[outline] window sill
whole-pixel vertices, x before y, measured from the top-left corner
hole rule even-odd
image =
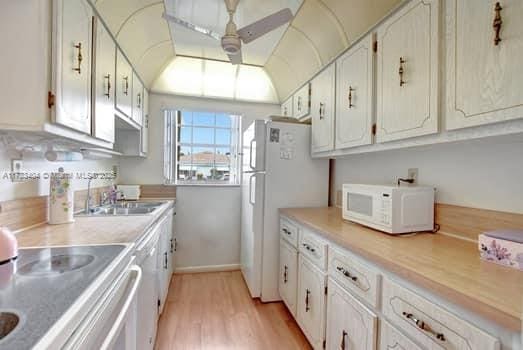
[[[175,186],[180,187],[239,187],[242,185],[238,184],[230,184],[210,183],[176,183]]]

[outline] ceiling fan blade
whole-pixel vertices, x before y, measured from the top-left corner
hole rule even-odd
[[[283,25],[289,22],[293,17],[292,11],[288,8],[286,8],[266,17],[259,20],[236,31],[244,43],[248,43]]]
[[[190,30],[194,31],[212,38],[216,40],[221,40],[221,34],[218,33],[206,28],[196,25],[177,17],[170,15],[166,13],[163,13],[162,17],[166,20],[173,23],[180,25]]]
[[[237,54],[233,55],[229,54],[228,55],[230,62],[234,65],[242,64],[243,62],[241,49]]]

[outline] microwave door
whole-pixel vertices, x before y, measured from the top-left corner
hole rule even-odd
[[[347,206],[347,210],[353,218],[367,221],[371,221],[373,217],[375,202],[374,197],[372,194],[348,192],[346,194]]]

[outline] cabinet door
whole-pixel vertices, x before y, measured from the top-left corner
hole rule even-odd
[[[335,145],[336,149],[341,149],[370,144],[372,143],[372,126],[374,121],[373,100],[374,59],[373,44],[373,35],[369,36],[354,46],[336,62],[336,82],[337,86],[336,91],[336,102]]]
[[[132,114],[132,73],[133,75],[132,67],[123,54],[119,49],[117,49],[116,56],[116,84],[115,88],[116,98],[116,109],[120,112],[125,116],[131,118]]]
[[[402,334],[387,322],[383,320],[380,320],[380,341],[379,350],[423,350],[416,345],[407,337]]]
[[[115,79],[116,46],[108,31],[101,22],[95,21],[96,30],[95,45],[95,58],[93,74],[93,101],[94,105],[93,114],[93,136],[109,142],[114,142],[115,136],[115,113],[114,109],[115,93],[114,95]]]
[[[91,134],[91,57],[93,12],[86,0],[58,0],[56,4],[55,11],[56,55],[54,63],[54,74],[56,94],[56,110],[54,118],[54,122],[87,134]]]
[[[510,0],[500,1],[499,15],[501,20],[499,36],[500,41],[496,42],[496,31],[493,23],[497,13],[495,0],[476,1],[472,0],[450,0],[446,6],[447,10],[447,111],[446,120],[448,129],[455,129],[503,121],[523,117],[523,90],[521,86],[523,75],[521,68],[521,58],[523,54],[523,23],[520,18],[523,11],[523,2],[519,0]]]
[[[296,306],[297,286],[298,272],[297,274],[298,260],[298,254],[296,249],[288,244],[284,240],[280,240],[280,269],[279,288],[280,296],[290,311],[292,315],[296,317]]]
[[[439,0],[414,0],[386,21],[378,28],[377,75],[377,142],[383,142],[436,133],[438,129],[438,94],[439,24]]]
[[[141,266],[143,274],[142,281],[139,288],[137,297],[138,303],[139,326],[137,329],[137,349],[149,350],[153,349],[156,331],[158,315],[158,303],[159,295],[157,279],[157,255],[159,253],[157,248],[153,248],[149,255],[144,261]]]
[[[313,80],[311,86],[312,95],[311,100],[312,130],[312,153],[323,152],[333,150],[334,146],[334,123],[335,101],[335,65],[332,64],[317,76]]]
[[[373,350],[376,348],[377,330],[377,316],[374,314],[331,279],[329,279],[328,288],[327,325],[326,348],[334,350],[335,349]]]
[[[293,117],[293,98],[292,96],[284,102],[281,106],[281,115],[285,117]]]
[[[297,319],[298,323],[314,349],[322,349],[325,330],[325,275],[316,267],[301,255],[299,255],[298,280]]]
[[[293,97],[293,114],[296,119],[303,119],[310,115],[311,107],[310,101],[311,97],[311,85],[312,84],[308,83],[295,93]]]
[[[132,97],[133,108],[132,109],[132,118],[138,125],[142,126],[143,112],[143,85],[139,79],[135,72],[133,72],[132,89],[133,92]]]
[[[141,132],[141,153],[145,155],[148,153],[148,149],[149,123],[149,94],[148,92],[145,88],[143,91],[143,120]]]

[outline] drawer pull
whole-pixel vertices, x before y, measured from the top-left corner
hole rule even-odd
[[[494,43],[497,46],[502,40],[500,37],[500,33],[502,26],[503,23],[500,12],[501,12],[502,8],[500,4],[500,2],[496,2],[494,10],[495,14],[493,22],[493,26],[495,34]]]
[[[436,332],[429,326],[423,321],[414,317],[415,316],[411,313],[403,312],[403,314],[406,318],[412,322],[420,329],[431,334],[441,341],[445,341],[446,340],[444,335],[445,334]]]
[[[286,234],[290,236],[292,233],[288,230],[285,228],[283,228],[282,231]]]
[[[342,332],[342,338],[341,342],[340,347],[342,350],[345,350],[346,346],[346,344],[345,340],[348,334],[344,329]]]
[[[310,310],[309,301],[309,297],[310,293],[311,293],[309,289],[306,289],[305,306],[305,312],[311,311]]]
[[[337,269],[339,271],[346,277],[356,282],[358,279],[358,277],[351,274],[350,273],[349,271],[344,268],[340,266],[338,266]]]
[[[283,274],[284,279],[284,283],[287,283],[288,281],[288,268],[285,264],[284,269],[284,276]]]
[[[309,244],[303,243],[302,245],[309,251],[313,253],[315,252],[315,248],[311,247]]]
[[[172,237],[170,240],[170,253],[173,254],[174,252],[174,245]]]

